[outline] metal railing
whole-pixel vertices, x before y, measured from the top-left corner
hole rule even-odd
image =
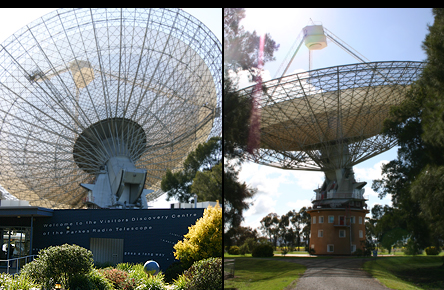
[[[319,200],[337,198],[346,198],[363,199],[367,199],[368,201],[369,196],[365,195],[363,191],[361,192],[357,190],[356,190],[352,193],[342,193],[340,194],[333,190],[326,193],[318,193],[310,200]]]
[[[7,273],[9,274],[10,273],[10,269],[14,269],[15,267],[15,273],[19,273],[19,269],[24,265],[30,262],[34,259],[36,255],[30,255],[28,256],[27,256],[16,258],[5,260],[0,260],[0,264],[2,262],[6,262]]]

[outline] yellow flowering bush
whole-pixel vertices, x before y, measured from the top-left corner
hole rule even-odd
[[[189,232],[185,235],[183,240],[178,242],[174,247],[175,251],[174,255],[176,259],[180,259],[183,264],[190,267],[193,262],[211,257],[222,257],[222,209],[218,204],[214,207],[209,206],[204,212],[203,217],[197,220],[196,224],[188,228]]]

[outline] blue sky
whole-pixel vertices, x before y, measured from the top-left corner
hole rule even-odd
[[[324,9],[320,8],[306,9],[246,9],[246,16],[240,23],[248,31],[256,30],[259,34],[270,33],[272,37],[280,46],[279,51],[275,53],[276,61],[268,63],[264,66],[263,80],[272,79],[296,40],[302,28],[312,23],[321,24],[347,44],[372,61],[422,61],[426,59],[426,53],[421,49],[422,42],[428,32],[427,25],[433,25],[433,15],[431,9],[402,9],[398,8],[388,9],[346,9],[336,8]],[[244,214],[245,219],[243,226],[259,227],[261,219],[269,213],[274,212],[280,215],[284,214],[293,209],[299,210],[302,206],[311,206],[311,199],[314,195],[313,189],[317,188],[323,181],[323,172],[284,170],[246,162],[242,167],[239,178],[259,190],[252,200],[254,204]],[[366,181],[365,193],[369,198],[368,204],[370,209],[375,204],[391,204],[390,196],[380,200],[371,188],[372,181],[381,177],[381,165],[396,158],[397,147],[353,167],[356,177],[361,181]],[[327,48],[312,53],[312,69],[355,63],[359,62],[336,45],[327,40]],[[308,70],[309,65],[308,56],[308,50],[303,44],[287,73],[290,74]],[[245,78],[241,77],[240,86],[249,84]]]
[[[8,37],[13,34],[22,27],[50,12],[58,8],[0,8],[0,44]],[[197,18],[203,23],[214,33],[222,44],[222,8],[183,8],[183,10]],[[164,195],[149,204],[150,208],[170,208],[170,204],[174,202],[173,200],[169,201],[166,201],[166,195]]]

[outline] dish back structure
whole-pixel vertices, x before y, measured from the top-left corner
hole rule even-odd
[[[220,119],[222,71],[221,44],[209,29],[197,19],[180,9],[60,9],[46,15],[19,30],[0,45],[0,184],[17,198],[28,200],[31,205],[53,208],[83,208],[85,203],[102,208],[146,208],[146,199],[151,200],[161,195],[160,182],[167,169],[176,170],[180,168],[184,159],[198,144],[222,133]]]
[[[260,114],[260,146],[248,158],[253,162],[285,169],[324,171],[326,179],[322,187],[316,190],[317,195],[316,200],[325,198],[320,194],[332,189],[330,198],[349,198],[357,194],[362,198],[364,183],[356,183],[353,174],[352,166],[390,149],[396,145],[396,140],[381,134],[383,122],[389,115],[391,106],[400,104],[404,100],[409,87],[419,76],[425,63],[420,62],[391,61],[381,62],[363,63],[325,68],[278,78],[263,83],[258,102]],[[251,96],[255,93],[255,85],[239,91],[241,95]],[[330,200],[337,203],[339,200]]]

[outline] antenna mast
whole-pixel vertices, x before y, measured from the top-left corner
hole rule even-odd
[[[310,19],[313,25],[305,26],[299,34],[286,57],[280,66],[275,76],[277,76],[293,50],[294,52],[291,58],[281,76],[282,77],[285,75],[290,66],[304,41],[306,45],[309,50],[309,72],[312,68],[312,50],[321,50],[327,46],[326,38],[337,45],[360,62],[365,63],[370,62],[370,60],[346,43],[322,25],[315,25],[314,22]],[[298,45],[295,51],[294,50],[297,43]]]

